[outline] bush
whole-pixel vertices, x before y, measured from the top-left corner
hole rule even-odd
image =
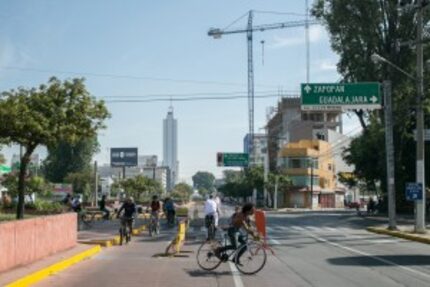
[[[31,209],[35,211],[40,214],[53,214],[60,213],[63,211],[63,207],[61,203],[57,202],[47,201],[49,200],[36,199],[35,201],[30,203],[26,204],[26,208]]]

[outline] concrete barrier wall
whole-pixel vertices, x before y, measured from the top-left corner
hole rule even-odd
[[[0,224],[0,272],[19,266],[28,264],[55,253],[74,247],[77,243],[77,218],[76,213],[68,213],[66,214],[54,215],[16,221],[12,221]]]

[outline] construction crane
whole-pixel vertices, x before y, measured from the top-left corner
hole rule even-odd
[[[246,33],[247,41],[248,63],[248,101],[249,121],[250,147],[253,154],[254,136],[254,83],[253,60],[253,32],[263,32],[267,30],[281,29],[285,28],[304,27],[308,30],[310,25],[317,24],[319,23],[315,20],[308,18],[308,10],[306,6],[306,16],[305,20],[301,20],[253,26],[253,10],[248,11],[248,20],[247,27],[242,29],[237,29],[231,30],[227,29],[211,28],[208,32],[208,36],[218,39],[224,35]],[[306,30],[307,62],[307,81],[309,81],[309,38],[309,32]]]

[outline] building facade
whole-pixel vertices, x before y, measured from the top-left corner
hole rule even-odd
[[[254,134],[254,143],[252,144],[251,138],[250,134],[247,134],[244,138],[244,140],[243,145],[244,143],[243,149],[244,153],[248,153],[249,155],[250,163],[254,165],[258,165],[263,166],[267,151],[267,136],[264,134]]]
[[[329,131],[339,134],[343,133],[342,112],[338,111],[301,111],[301,100],[300,96],[284,97],[278,103],[277,108],[273,109],[275,113],[270,116],[267,124],[268,142],[269,165],[271,170],[275,170],[279,166],[278,159],[280,148],[284,145],[291,142],[297,142],[304,139],[310,140],[314,139],[328,141],[328,135]]]
[[[173,109],[174,108],[170,107],[166,117],[163,121],[163,165],[168,167],[170,172],[169,179],[167,191],[172,190],[176,183],[178,178],[179,172],[179,163],[177,157],[178,152],[177,137],[177,120],[174,118]]]
[[[330,143],[320,140],[299,140],[301,141],[289,143],[282,147],[279,156],[279,160],[280,166],[284,172],[292,181],[292,187],[283,194],[283,203],[286,207],[309,208],[328,208],[343,207],[344,192],[337,189],[336,180],[336,165],[333,156],[332,147]]]

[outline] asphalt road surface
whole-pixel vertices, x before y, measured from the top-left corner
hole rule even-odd
[[[177,287],[186,286],[248,287],[267,286],[328,286],[332,287],[355,286],[377,287],[390,286],[430,286],[430,250],[428,245],[371,233],[364,230],[366,226],[372,224],[370,220],[357,217],[354,212],[333,212],[267,213],[269,242],[275,254],[270,254],[263,270],[252,276],[244,276],[238,273],[233,264],[229,263],[222,264],[215,272],[205,272],[198,267],[195,257],[195,252],[205,236],[205,230],[199,225],[193,225],[189,231],[188,239],[183,249],[194,253],[184,253],[183,257],[167,258],[152,256],[163,252],[169,241],[175,235],[175,229],[164,228],[158,239],[151,239],[146,235],[135,237],[129,245],[106,249],[94,258],[78,264],[41,282],[37,286],[173,286]],[[231,213],[232,207],[224,207],[222,213],[226,219]],[[197,216],[201,218],[202,214],[200,210]]]

